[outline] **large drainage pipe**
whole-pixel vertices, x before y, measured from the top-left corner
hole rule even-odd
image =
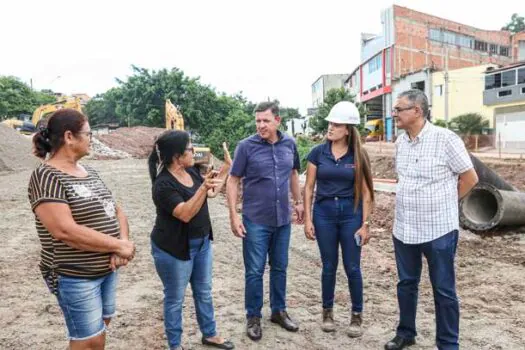
[[[478,176],[480,184],[487,183],[493,186],[498,189],[508,191],[516,191],[516,189],[511,185],[504,180],[497,174],[487,166],[480,160],[471,154],[470,153],[470,157],[473,164],[475,170]]]
[[[468,228],[473,230],[480,231],[490,230],[498,226],[512,226],[525,224],[525,193],[500,190],[490,184],[484,183],[480,183],[472,190],[470,194],[461,201],[460,206],[460,219],[462,224]]]
[[[479,179],[479,183],[460,203],[460,220],[463,226],[475,231],[483,231],[492,229],[498,226],[525,225],[525,193],[518,192],[515,188],[504,180],[475,156],[471,155],[470,156]]]

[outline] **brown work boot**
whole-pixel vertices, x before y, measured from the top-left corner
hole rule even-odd
[[[321,328],[324,332],[333,332],[336,330],[334,320],[333,311],[332,307],[328,309],[323,309],[323,322]]]
[[[349,337],[356,338],[354,337],[359,337],[363,334],[362,327],[362,314],[357,312],[352,312],[352,315],[350,325],[348,332]]]

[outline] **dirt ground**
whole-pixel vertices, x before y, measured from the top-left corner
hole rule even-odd
[[[344,330],[349,323],[349,298],[343,269],[339,267],[335,313],[338,331],[328,335],[321,331],[320,260],[317,245],[305,239],[301,226],[294,225],[290,253],[288,276],[288,311],[300,324],[300,331],[293,335],[269,322],[268,279],[265,280],[264,336],[260,342],[254,343],[245,336],[243,297],[244,285],[241,241],[230,233],[228,214],[223,196],[209,202],[216,239],[214,245],[214,303],[219,333],[235,341],[237,349],[379,349],[393,336],[398,316],[395,286],[397,278],[391,235],[394,200],[393,195],[378,193],[372,228],[374,239],[364,248],[362,262],[365,292],[364,335],[358,339],[350,339]],[[66,347],[64,321],[55,299],[47,290],[38,270],[39,244],[27,198],[27,182],[30,170],[0,174],[0,233],[3,243],[0,247],[0,349],[62,349]],[[481,237],[464,230],[461,234],[457,258],[457,275],[458,291],[461,301],[461,343],[463,349],[525,349],[525,240],[523,235],[506,235],[502,237]],[[121,269],[117,298],[118,314],[113,320],[108,333],[107,349],[167,349],[163,326],[162,303],[163,295],[160,281],[155,271],[150,252],[149,234],[153,224],[154,214],[145,160],[124,159],[120,160],[91,161],[123,206],[129,217],[132,237],[137,245],[137,256],[130,266]],[[426,268],[423,274],[419,300],[417,345],[409,349],[434,349],[434,307]],[[183,346],[192,349],[202,349],[191,293],[188,288],[184,312],[184,327]]]

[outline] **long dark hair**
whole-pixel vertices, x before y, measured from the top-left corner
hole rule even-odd
[[[179,130],[169,130],[160,135],[153,145],[153,149],[148,158],[148,164],[149,172],[152,183],[154,183],[159,171],[163,168],[172,164],[174,158],[177,158],[184,154],[190,140],[189,134],[187,132]]]
[[[356,210],[363,196],[362,186],[363,182],[367,186],[371,196],[371,201],[374,202],[373,180],[371,170],[370,160],[367,152],[362,145],[360,134],[356,127],[349,125],[347,127],[349,131],[348,140],[348,145],[351,150],[353,150],[355,167],[354,198],[354,210]]]
[[[74,135],[78,135],[84,125],[87,121],[87,117],[80,112],[74,109],[61,109],[54,112],[48,120],[47,126],[39,129],[32,139],[34,148],[33,151],[34,155],[44,160],[48,153],[53,154],[57,152],[65,143],[64,134],[67,131],[71,131]]]

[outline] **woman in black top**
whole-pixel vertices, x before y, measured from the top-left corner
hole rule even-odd
[[[217,336],[211,292],[212,278],[212,244],[213,236],[207,202],[207,198],[214,198],[221,190],[231,164],[231,158],[224,143],[224,165],[220,171],[209,171],[203,179],[194,163],[193,154],[194,150],[191,144],[188,133],[179,130],[165,132],[156,142],[148,161],[150,174],[152,181],[152,193],[157,215],[151,238],[152,252],[157,272],[164,286],[164,323],[170,349],[181,349],[182,323],[182,311],[186,286],[191,283],[198,322],[202,335],[202,344],[224,349],[234,349],[233,343]]]

